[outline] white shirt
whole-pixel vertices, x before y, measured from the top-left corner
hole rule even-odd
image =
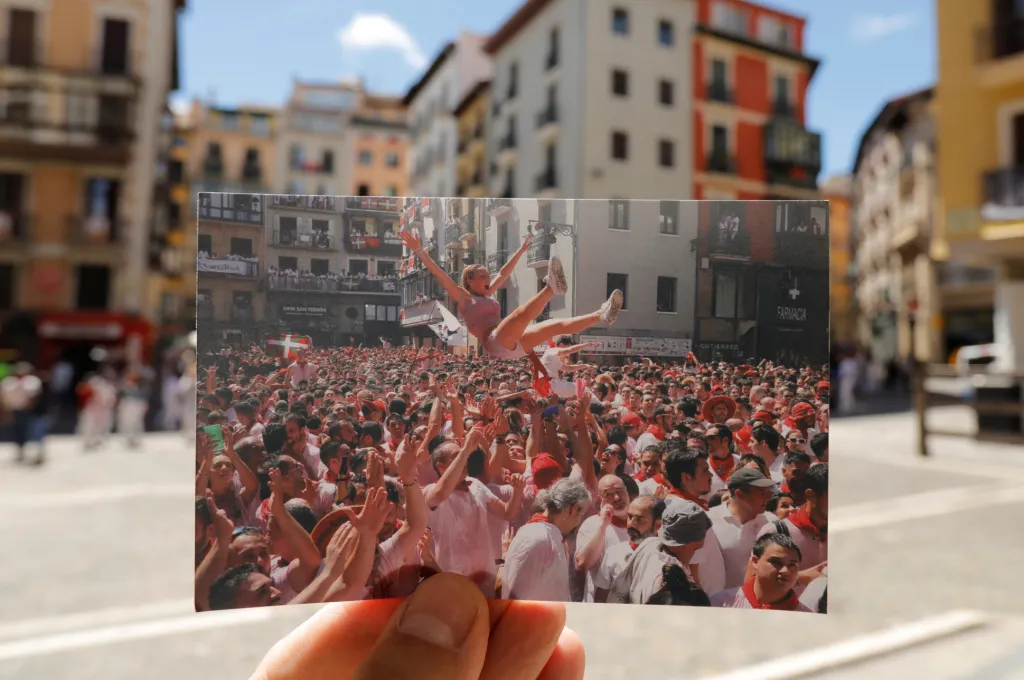
[[[595,589],[610,591],[613,583],[625,570],[634,550],[627,540],[607,548],[599,565],[593,576],[593,582]]]
[[[552,380],[562,378],[563,362],[559,353],[560,349],[556,348],[550,348],[544,351],[540,358],[540,362],[545,369]]]
[[[814,580],[807,584],[799,598],[801,604],[810,611],[820,613],[819,602],[827,587],[827,576],[823,576]]]
[[[674,557],[661,550],[661,541],[655,536],[644,540],[628,558],[624,567],[614,580],[608,596],[608,603],[635,604],[646,604],[652,595],[663,588],[663,567],[669,565],[681,566],[689,575],[689,570]]]
[[[550,522],[536,522],[524,526],[515,536],[506,555],[502,589],[502,599],[508,599],[559,602],[571,602],[571,594],[569,578],[569,555],[560,530]]]
[[[0,383],[0,396],[6,409],[12,411],[20,411],[29,409],[42,390],[42,383],[40,379],[33,375],[20,376],[9,376]]]
[[[492,508],[500,507],[501,501],[491,493],[483,483],[474,478],[468,478],[469,488],[454,490],[450,496],[429,512],[429,523],[433,531],[434,555],[439,567],[444,571],[455,572],[466,576],[477,573],[497,574],[496,560],[501,556],[494,552],[495,542],[490,538]],[[424,488],[424,494],[429,498],[431,489],[436,485],[431,484]]]
[[[713,550],[717,548],[720,552],[721,564],[724,571],[724,590],[742,586],[751,556],[754,543],[765,525],[778,518],[768,513],[763,513],[743,525],[733,514],[725,502],[724,503],[709,510],[707,514],[712,523],[712,528],[716,540],[713,546],[706,540],[703,550]],[[705,570],[702,566],[700,576],[702,583],[706,578]],[[719,563],[716,558],[713,563]]]
[[[753,609],[741,586],[720,592],[710,598],[712,607],[718,607],[748,609]],[[805,606],[801,600],[794,611],[808,612],[813,611]]]
[[[720,491],[728,488],[727,481],[722,479],[716,472],[709,459],[708,463],[712,478],[710,492],[702,498],[708,499],[713,495]],[[738,465],[740,456],[732,454],[734,461],[733,471],[738,468]]]
[[[644,431],[636,441],[635,450],[641,454],[649,447],[653,446],[659,443],[659,440],[652,434]]]
[[[294,361],[288,368],[288,375],[291,380],[291,385],[293,389],[298,387],[302,381],[311,382],[315,376],[317,370],[315,366],[308,362],[304,364],[300,364]]]
[[[816,539],[813,535],[798,528],[787,519],[783,521],[790,535],[800,550],[802,558],[798,568],[802,571],[816,566],[826,561],[828,549],[827,539],[823,541]],[[764,526],[758,534],[758,537],[771,533],[777,532],[773,521]],[[796,588],[799,595],[806,586]]]
[[[605,529],[605,543],[604,552],[594,567],[586,571],[586,580],[583,602],[594,602],[595,588],[595,577],[600,569],[604,555],[611,547],[624,542],[628,543],[628,531],[610,524]],[[589,517],[583,521],[577,533],[575,557],[579,557],[581,552],[601,528],[602,522],[600,514]]]

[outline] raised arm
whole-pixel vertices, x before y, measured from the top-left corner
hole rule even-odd
[[[469,455],[478,448],[482,448],[484,440],[483,428],[476,426],[468,435],[465,443],[437,483],[430,487],[426,497],[427,508],[435,509],[450,496],[463,478],[463,473]]]
[[[504,285],[515,269],[518,262],[527,251],[532,238],[532,234],[528,233],[522,244],[518,249],[501,268],[491,281],[489,288],[490,291],[495,291]]]
[[[434,261],[423,247],[418,235],[414,234],[410,230],[403,229],[400,233],[404,245],[417,255],[429,272],[439,280],[445,290],[458,305],[465,304],[469,298],[469,293],[461,287]]]

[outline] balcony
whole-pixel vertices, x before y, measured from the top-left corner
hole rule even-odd
[[[422,209],[422,199],[418,198],[406,199],[406,202],[402,209],[400,221],[400,225],[404,227],[411,226],[421,223],[423,218]]]
[[[735,102],[734,92],[729,88],[725,82],[720,82],[712,81],[707,84],[706,93],[707,100],[722,103],[731,104]]]
[[[549,72],[557,68],[560,62],[559,52],[556,50],[552,50],[546,55],[544,63],[544,68],[545,72]]]
[[[400,280],[398,287],[401,298],[401,306],[406,307],[429,300],[443,298],[445,293],[441,284],[433,275],[424,270],[415,270]]]
[[[403,253],[403,246],[401,238],[396,229],[385,231],[377,231],[370,233],[353,227],[350,223],[346,222],[344,230],[345,236],[345,249],[351,253],[397,257],[401,257]]]
[[[457,147],[457,153],[461,155],[465,153],[468,147],[469,140],[465,138],[461,138],[458,142]]]
[[[306,209],[311,211],[328,212],[336,212],[338,203],[337,199],[333,197],[321,196],[310,196],[306,198]]]
[[[517,147],[517,140],[514,132],[511,131],[501,138],[499,142],[499,152],[510,150],[515,150]]]
[[[243,168],[241,176],[243,183],[249,183],[258,185],[262,184],[263,178],[262,168],[256,164],[246,164]]]
[[[537,175],[535,179],[535,190],[538,192],[544,192],[558,189],[557,172],[552,168],[548,168]]]
[[[736,161],[735,157],[724,152],[718,151],[714,151],[707,156],[706,163],[707,172],[732,175],[736,174]]]
[[[326,250],[337,249],[337,244],[330,234],[321,231],[309,232],[279,227],[273,230],[270,241],[270,245],[283,248],[292,248],[310,250]]]
[[[1019,221],[1024,219],[1024,168],[1014,167],[1008,167],[986,172],[983,178],[983,205],[981,211],[982,219],[987,222]]]
[[[801,189],[817,189],[817,177],[821,168],[821,135],[808,130],[791,118],[777,118],[769,121],[764,130],[764,140],[766,179],[769,185],[786,186]]]
[[[239,223],[262,228],[264,219],[263,209],[264,196],[256,194],[241,193],[233,194],[211,193],[199,193],[199,210],[198,217],[202,220],[206,220]]]
[[[488,269],[492,274],[496,274],[508,260],[509,254],[507,250],[503,249],[486,256],[486,265]]]
[[[79,78],[67,77],[46,85],[32,80],[23,85],[8,85],[0,89],[0,102],[6,102],[0,109],[0,157],[47,162],[70,162],[123,165],[128,163],[135,134],[134,128],[136,93],[134,88],[98,85]]]
[[[316,293],[335,294],[358,293],[388,295],[398,295],[398,278],[381,278],[373,279],[354,276],[341,276],[337,275],[321,276],[299,276],[287,275],[278,271],[268,273],[268,286],[271,291],[278,292]]]
[[[459,239],[461,235],[461,224],[457,221],[451,221],[445,227],[445,237],[446,243],[450,245],[459,243]]]
[[[250,307],[232,306],[230,312],[230,320],[234,322],[245,323],[252,323],[255,319],[254,309]]]
[[[488,198],[486,204],[486,210],[489,215],[500,218],[503,217],[512,211],[513,203],[510,196],[501,198]]]
[[[232,278],[255,279],[259,273],[257,258],[233,255],[223,256],[212,255],[200,252],[197,262],[197,272],[204,277],[211,275]]]
[[[482,122],[477,124],[473,131],[472,136],[473,141],[485,139],[484,138],[485,131]]]
[[[289,162],[289,168],[292,172],[311,174],[332,174],[334,169],[332,164],[326,164],[321,161],[310,160],[294,158]]]
[[[547,266],[551,256],[551,251],[552,239],[535,233],[535,239],[530,245],[527,251],[527,265],[532,268]]]
[[[139,80],[130,50],[120,54],[106,53],[102,46],[90,46],[83,52],[69,57],[79,65],[73,67],[57,66],[47,60],[42,42],[0,41],[0,66],[13,70],[20,69],[47,72],[48,77],[72,77],[93,82],[102,81],[115,82],[121,80],[135,85]]]
[[[397,197],[350,197],[345,200],[345,206],[348,211],[354,211],[372,213],[389,213],[396,214],[400,212],[402,208],[402,199]]]
[[[976,59],[978,80],[985,86],[991,88],[999,88],[1021,83],[1024,78],[1021,74],[1024,67],[1024,19],[994,18],[991,23],[978,28],[976,32]]]
[[[112,246],[120,245],[125,231],[126,222],[122,218],[116,217],[112,218],[100,215],[90,216],[72,215],[67,218],[68,228],[68,243],[78,246]]]
[[[552,104],[548,104],[544,109],[538,112],[536,123],[538,135],[542,143],[547,144],[551,143],[557,135],[560,127],[559,123],[560,119],[558,107]]]
[[[772,113],[774,116],[786,118],[796,118],[796,106],[790,101],[783,99],[775,99],[772,104]]]
[[[19,211],[10,211],[0,207],[0,250],[12,248],[17,245],[30,243],[31,239],[32,216]]]

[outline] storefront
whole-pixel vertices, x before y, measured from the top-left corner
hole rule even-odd
[[[823,272],[804,269],[765,268],[759,274],[759,288],[756,357],[787,365],[798,365],[826,363],[829,356],[829,280],[827,270]]]
[[[636,336],[609,336],[584,334],[579,337],[579,343],[596,343],[598,346],[581,353],[581,358],[607,365],[620,365],[629,359],[650,358],[655,360],[680,361],[692,350],[692,341],[687,338],[679,338]]]

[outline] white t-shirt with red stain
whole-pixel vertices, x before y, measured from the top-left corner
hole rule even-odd
[[[732,588],[720,592],[710,598],[712,607],[751,609],[754,608],[746,596],[742,587]],[[805,606],[802,602],[797,604],[795,611],[806,612],[814,611]]]
[[[468,576],[481,573],[489,574],[492,583],[497,573],[497,560],[501,555],[495,553],[495,542],[491,537],[491,515],[504,513],[503,504],[483,483],[474,478],[467,478],[468,487],[456,489],[450,496],[429,512],[429,524],[432,530],[434,546],[434,555],[439,567],[444,571],[457,573]],[[428,498],[435,484],[424,487],[424,493]]]
[[[506,555],[502,589],[502,599],[526,600],[556,602],[570,602],[571,598],[569,551],[559,528],[548,522],[536,522],[525,525],[515,536]]]

